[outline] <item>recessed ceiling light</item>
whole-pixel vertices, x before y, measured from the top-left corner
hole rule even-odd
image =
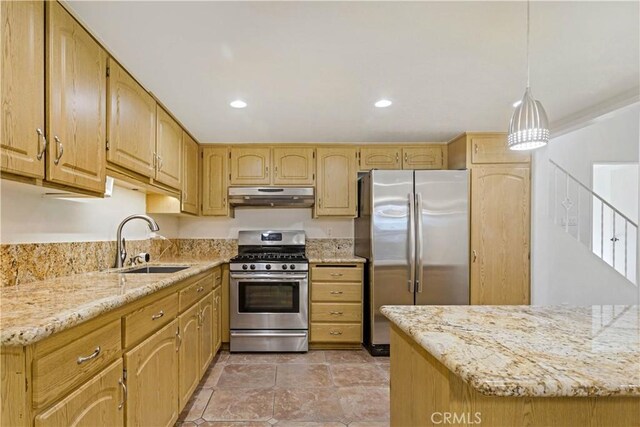
[[[230,103],[230,105],[231,107],[241,109],[241,108],[245,108],[247,105],[248,104],[244,101],[240,100],[235,100]]]
[[[512,104],[514,108],[519,106],[522,102],[522,100],[519,100],[517,101]]]
[[[385,99],[381,99],[374,103],[375,107],[380,108],[384,108],[388,107],[393,104],[392,103],[390,100]]]

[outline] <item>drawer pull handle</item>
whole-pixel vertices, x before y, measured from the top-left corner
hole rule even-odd
[[[343,292],[341,291],[331,291],[330,294],[335,295],[343,294]]]
[[[330,314],[333,315],[343,315],[343,312],[339,311],[331,311]]]
[[[165,313],[162,309],[160,312],[151,316],[152,321],[153,320],[156,320],[164,316]]]
[[[197,292],[199,293],[203,291],[204,291],[204,287],[199,287],[198,289],[197,287]]]
[[[122,378],[120,379],[119,380],[119,385],[122,387],[123,391],[123,399],[119,405],[118,404],[118,408],[119,410],[123,408],[126,402],[127,398],[127,388]]]
[[[331,273],[331,276],[334,277],[340,277],[344,275],[341,273]]]
[[[95,358],[100,354],[101,350],[100,346],[97,346],[93,353],[88,356],[82,356],[78,357],[77,362],[77,364],[81,364],[85,362]]]
[[[342,335],[342,332],[340,331],[330,331],[330,335]]]

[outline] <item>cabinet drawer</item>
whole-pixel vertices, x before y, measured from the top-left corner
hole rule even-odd
[[[179,292],[179,311],[181,312],[190,307],[194,303],[209,293],[213,288],[213,275],[208,275],[208,276],[190,285]]]
[[[124,344],[125,348],[129,348],[162,327],[176,317],[178,313],[178,293],[173,294],[151,303],[124,317]]]
[[[346,324],[332,323],[311,323],[311,333],[310,340],[313,342],[361,342],[361,324],[352,324],[344,323]]]
[[[361,300],[362,287],[360,283],[319,283],[313,282],[311,286],[311,298],[313,302],[360,302]]]
[[[80,336],[74,341],[40,358],[33,361],[33,397],[34,407],[40,408],[56,399],[70,389],[82,383],[120,356],[121,348],[121,321],[119,318],[84,336]]]
[[[472,163],[476,164],[511,163],[528,163],[530,160],[530,156],[527,152],[510,150],[507,146],[507,135],[474,135],[469,138],[469,142],[470,146]]]
[[[339,281],[358,282],[362,281],[362,269],[358,267],[348,267],[334,266],[336,267],[313,266],[311,272],[311,279],[314,281]]]
[[[323,303],[313,302],[311,306],[311,322],[361,322],[362,318],[362,305],[359,303],[345,303],[341,304],[329,303]]]

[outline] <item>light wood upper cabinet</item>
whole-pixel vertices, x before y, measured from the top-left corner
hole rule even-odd
[[[271,148],[255,147],[241,148],[243,147],[232,147],[230,159],[230,185],[269,185],[271,181],[270,172],[269,168],[271,163]]]
[[[229,211],[227,200],[228,174],[228,157],[229,151],[227,147],[202,146],[202,152],[201,183],[202,189],[202,215],[221,216],[227,216]]]
[[[275,147],[273,150],[273,184],[278,185],[313,185],[315,180],[315,148],[293,147]]]
[[[178,347],[179,343],[178,332],[178,319],[176,319],[124,355],[124,360],[127,377],[126,426],[139,426],[143,425],[165,427],[172,427],[177,420],[179,414],[178,403]]]
[[[510,150],[507,145],[507,134],[470,134],[468,136],[471,153],[471,157],[472,163],[478,164],[497,163],[526,163],[530,161],[530,155],[528,152]]]
[[[184,407],[198,384],[200,377],[200,367],[199,363],[200,345],[199,322],[199,304],[196,303],[189,309],[179,316],[180,333],[179,354],[179,390],[180,410]]]
[[[158,105],[157,112],[156,169],[155,180],[161,183],[176,189],[181,189],[182,167],[182,144],[183,130],[176,122],[163,108]]]
[[[1,1],[0,6],[0,44],[2,51],[0,94],[1,115],[0,124],[0,167],[2,171],[35,178],[44,178],[45,109],[44,86],[45,73],[44,62],[44,1]]]
[[[356,183],[357,171],[356,148],[330,147],[317,148],[317,172],[316,193],[315,212],[316,216],[355,216],[357,205],[357,189]]]
[[[124,425],[124,406],[119,405],[125,399],[122,386],[123,364],[122,359],[118,359],[111,366],[102,371],[62,400],[35,417],[35,427],[80,426],[111,426],[116,427]]]
[[[213,292],[210,292],[199,304],[200,328],[200,343],[199,366],[199,373],[198,380],[203,376],[214,356],[215,336],[216,333],[214,319],[215,313]]]
[[[383,169],[387,170],[402,169],[401,155],[402,147],[368,146],[360,148],[360,153],[359,170],[366,171],[373,169]]]
[[[104,193],[105,172],[106,112],[106,70],[107,54],[101,47],[74,19],[58,2],[47,2],[47,97],[48,101],[47,116],[47,138],[49,142],[47,154],[47,180],[60,184],[99,193]]]
[[[529,282],[530,220],[530,172],[528,168],[487,167],[477,167],[472,169],[471,245],[471,304],[529,304],[530,300]]]
[[[408,147],[402,149],[402,158],[403,162],[402,167],[404,169],[442,169],[445,167],[443,146],[435,145],[426,145],[419,147]]]
[[[199,162],[199,146],[185,131],[183,134],[183,166],[182,189],[182,211],[194,214],[198,214],[199,204],[198,178],[199,174],[198,166]]]
[[[156,101],[113,59],[109,58],[109,73],[107,91],[107,138],[108,144],[107,161],[150,178],[154,177],[154,154],[156,142]]]

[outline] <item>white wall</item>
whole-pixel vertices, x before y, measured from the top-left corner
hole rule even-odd
[[[592,254],[590,250],[559,229],[550,218],[550,184],[549,159],[553,160],[590,188],[593,162],[638,162],[640,145],[640,103],[609,114],[582,128],[552,139],[548,146],[535,152],[533,165],[532,230],[532,304],[634,304],[640,302],[640,293],[637,288]],[[630,183],[626,191],[637,191],[638,183]]]
[[[312,219],[312,209],[297,209],[293,208],[283,209],[273,209],[243,208],[235,210],[235,218],[224,218],[206,217],[194,218],[180,217],[178,238],[237,238],[238,230],[265,229],[304,229],[308,238],[353,238],[353,219]]]
[[[145,194],[114,185],[113,197],[104,199],[88,198],[69,200],[54,199],[43,197],[44,192],[58,192],[51,189],[9,181],[3,179],[0,183],[0,244],[17,243],[35,243],[115,240],[117,225],[128,215],[145,212]],[[178,218],[162,215],[153,215],[160,227],[160,234],[167,237],[176,237],[178,230]],[[149,237],[149,230],[145,222],[135,221],[125,226],[124,235],[127,239],[144,239]]]

